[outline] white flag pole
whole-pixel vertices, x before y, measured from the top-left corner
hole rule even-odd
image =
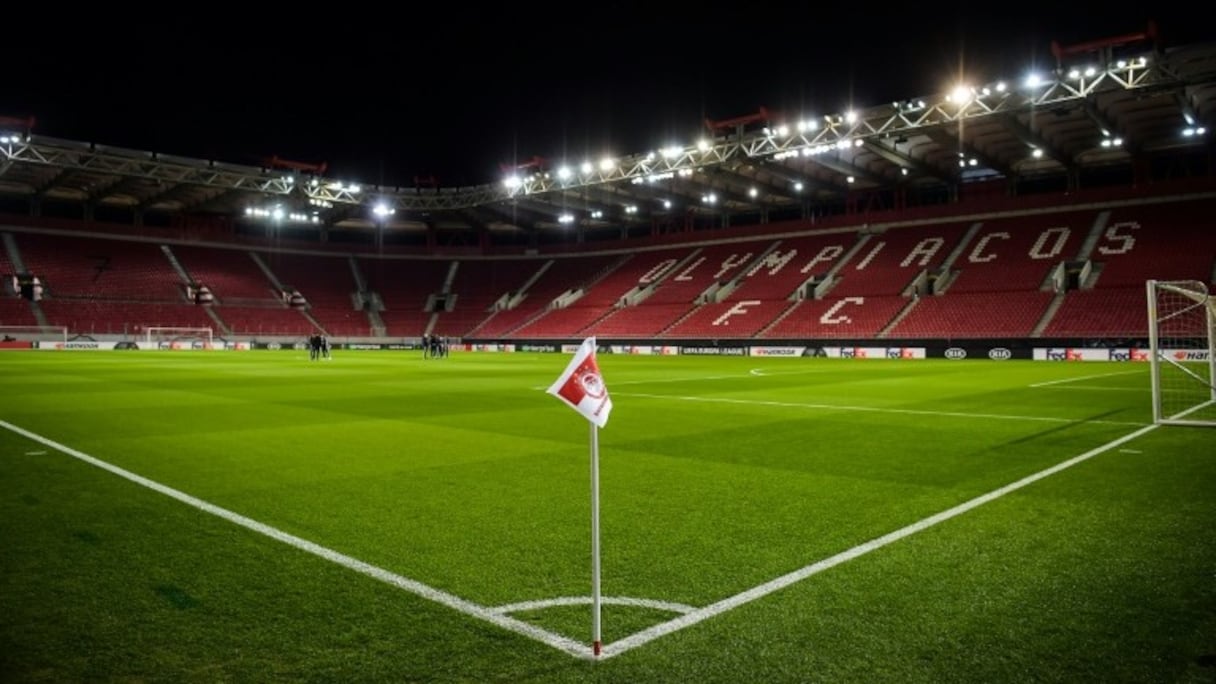
[[[598,428],[595,423],[590,423],[591,437],[591,493],[592,515],[592,588],[593,626],[593,653],[596,657],[600,656],[602,648],[601,627],[600,549],[599,518],[599,503]]]

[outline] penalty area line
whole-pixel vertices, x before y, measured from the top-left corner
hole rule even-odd
[[[587,659],[595,658],[589,646],[500,613],[494,609],[488,608],[309,541],[172,488],[7,422],[0,419],[0,426],[12,432],[185,504],[300,550],[457,611],[465,615],[486,621],[504,629],[530,638],[574,656]]]
[[[881,548],[958,516],[1142,436],[1159,427],[1154,423],[1072,458],[894,531],[730,597],[639,632],[603,647],[602,659],[619,655],[661,637],[689,627],[763,597],[836,566]]]

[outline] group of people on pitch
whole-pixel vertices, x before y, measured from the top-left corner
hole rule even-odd
[[[424,334],[422,337],[422,346],[424,354],[424,358],[439,358],[446,357],[448,353],[449,342],[447,338],[435,335],[428,335]]]
[[[310,360],[317,360],[323,358],[327,360],[331,359],[330,352],[330,346],[327,336],[316,334],[309,337],[309,344]]]

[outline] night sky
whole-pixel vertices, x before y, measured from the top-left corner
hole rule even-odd
[[[36,134],[185,156],[257,165],[268,156],[329,165],[327,176],[386,186],[412,186],[416,177],[435,177],[441,186],[480,184],[501,179],[500,166],[537,157],[572,160],[638,153],[673,143],[690,144],[705,131],[703,119],[728,119],[766,108],[775,113],[833,113],[947,90],[961,74],[973,82],[1016,78],[1032,67],[1053,68],[1050,46],[1142,31],[1155,17],[1166,46],[1214,39],[1216,30],[1184,7],[1157,12],[1149,2],[1121,10],[1110,3],[1077,10],[1078,3],[881,3],[783,3],[751,1],[716,8],[704,2],[679,11],[671,3],[485,3],[487,10],[468,3],[332,4],[312,14],[302,4],[276,5],[280,14],[251,16],[248,5],[173,4],[171,17],[107,8],[93,12],[6,9],[5,72],[0,89],[0,116],[37,116]]]

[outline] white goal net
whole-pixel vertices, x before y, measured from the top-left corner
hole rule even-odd
[[[1216,347],[1213,342],[1216,331],[1216,302],[1209,293],[1205,283],[1198,281],[1163,281],[1151,280],[1147,282],[1150,353],[1154,422],[1166,424],[1216,426]]]
[[[213,333],[210,327],[181,327],[151,326],[145,328],[145,337],[144,341],[148,349],[169,349],[178,350],[213,349]]]

